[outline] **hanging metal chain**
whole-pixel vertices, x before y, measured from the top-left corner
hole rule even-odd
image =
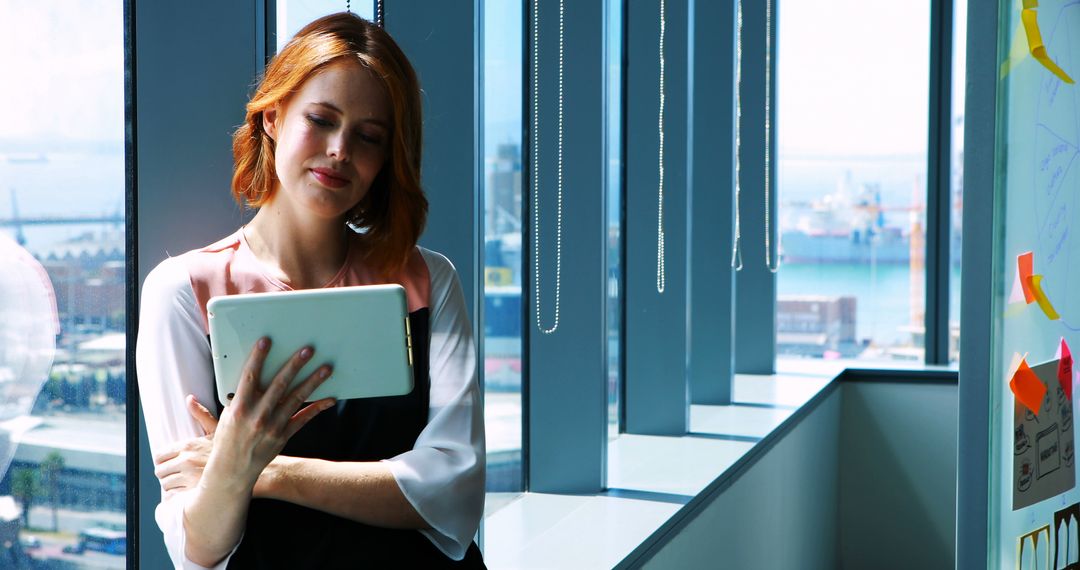
[[[346,13],[351,13],[351,0],[346,0]]]
[[[766,41],[765,58],[765,163],[764,187],[765,203],[765,259],[768,270],[772,273],[776,273],[780,267],[779,242],[779,234],[777,238],[777,253],[775,257],[775,266],[770,242],[774,225],[771,222],[770,201],[771,181],[771,141],[770,137],[771,129],[771,97],[772,93],[771,72],[772,0],[766,0],[766,22],[765,37]]]
[[[659,105],[658,120],[659,142],[658,169],[657,260],[657,277],[656,285],[658,293],[663,293],[666,286],[665,250],[665,235],[663,223],[664,188],[664,147],[665,143],[664,122],[665,98],[665,57],[664,44],[666,28],[665,0],[660,0],[659,67]]]
[[[563,213],[563,138],[564,94],[564,0],[560,0],[559,7],[558,94],[557,174],[557,203],[555,300],[553,325],[547,329],[541,322],[540,270],[539,265],[540,253],[539,178],[539,56],[539,0],[533,0],[533,115],[532,144],[532,168],[534,249],[534,290],[536,326],[541,333],[552,334],[559,327],[561,295],[561,261]]]
[[[384,5],[384,0],[376,0],[375,9],[375,22],[379,27],[384,28],[384,13],[383,9]]]
[[[735,110],[735,194],[734,238],[731,261],[731,267],[736,271],[740,271],[744,268],[741,250],[741,215],[740,211],[741,189],[740,174],[741,152],[741,75],[742,53],[742,4],[741,0],[737,4],[736,57],[735,81],[736,85]]]

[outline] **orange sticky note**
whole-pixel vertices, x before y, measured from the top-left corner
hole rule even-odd
[[[1028,278],[1029,287],[1034,295],[1038,304],[1049,320],[1057,320],[1061,317],[1056,311],[1045,294],[1041,287],[1042,275],[1033,275]]]
[[[1038,416],[1047,388],[1039,379],[1026,362],[1026,360],[1022,360],[1009,385],[1016,399],[1033,413]]]
[[[1030,304],[1036,301],[1035,296],[1031,290],[1029,280],[1033,273],[1033,252],[1029,251],[1018,256],[1017,261],[1020,281],[1026,303]]]
[[[1073,363],[1070,350],[1064,338],[1061,338],[1059,349],[1059,360],[1057,373],[1058,379],[1065,394],[1069,401],[1072,402]]]
[[[1024,8],[1021,12],[1021,18],[1027,39],[1029,48],[1031,55],[1043,65],[1047,69],[1064,82],[1070,84],[1074,83],[1071,77],[1054,62],[1049,56],[1041,37],[1041,33],[1037,21],[1037,13],[1035,9],[1031,8]]]

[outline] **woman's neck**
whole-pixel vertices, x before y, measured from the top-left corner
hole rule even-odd
[[[306,289],[320,287],[330,280],[338,273],[348,254],[348,231],[343,222],[321,219],[311,216],[302,219],[295,210],[275,206],[274,200],[260,208],[250,223],[245,226],[244,232],[253,254],[265,265],[275,273],[275,277],[294,289]]]

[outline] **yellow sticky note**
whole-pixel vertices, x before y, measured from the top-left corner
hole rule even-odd
[[[1022,3],[1024,9],[1033,9],[1039,6],[1037,0],[1023,0]]]
[[[1041,287],[1042,275],[1032,275],[1029,279],[1030,287],[1035,296],[1037,303],[1050,320],[1057,320],[1061,317],[1056,311],[1045,294]]]
[[[1043,43],[1037,20],[1037,14],[1034,9],[1025,7],[1021,13],[1021,18],[1027,39],[1030,52],[1032,56],[1063,81],[1069,84],[1073,84],[1074,82],[1071,77],[1054,62],[1050,58]]]
[[[1012,68],[1018,65],[1030,56],[1022,30],[1023,26],[1022,22],[1018,22],[1011,36],[1013,38],[1008,57],[1000,66],[1000,79],[1004,79],[1008,74]]]

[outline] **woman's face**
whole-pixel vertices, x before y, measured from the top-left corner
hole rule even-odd
[[[308,79],[286,103],[264,111],[264,129],[275,141],[276,172],[281,185],[273,198],[287,201],[290,206],[306,209],[322,218],[339,219],[345,216],[365,195],[385,162],[391,134],[391,115],[389,102],[382,85],[366,68],[354,63],[336,63]]]

